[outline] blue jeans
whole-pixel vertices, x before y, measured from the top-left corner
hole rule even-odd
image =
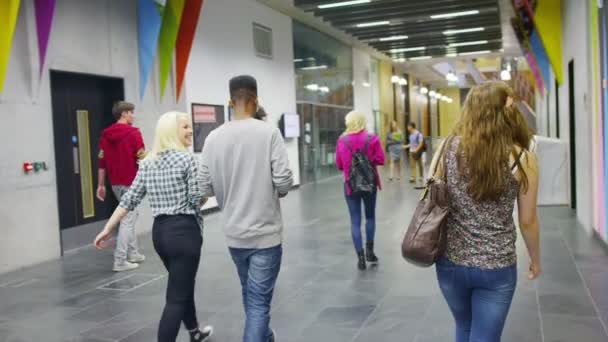
[[[500,342],[503,329],[516,287],[517,279],[517,269],[516,265],[504,268],[492,270],[486,270],[474,267],[457,266],[446,258],[442,258],[436,264],[436,270],[440,288],[454,317],[456,325],[456,342]]]
[[[377,192],[369,193],[355,193],[348,195],[345,185],[345,196],[351,220],[351,233],[354,246],[357,252],[363,252],[363,247],[361,231],[361,225],[362,217],[361,208],[363,203],[365,208],[366,228],[366,242],[374,242],[376,226],[375,216]]]
[[[236,266],[242,287],[242,296],[246,319],[243,342],[267,342],[271,340],[272,333],[269,327],[270,321],[270,308],[275,284],[280,270],[282,255],[282,246],[279,245],[275,247],[263,249],[250,249],[230,248],[230,252],[233,260]]]

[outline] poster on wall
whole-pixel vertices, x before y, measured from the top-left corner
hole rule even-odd
[[[196,154],[202,152],[205,140],[212,131],[223,124],[225,122],[224,107],[223,105],[213,105],[193,103],[191,108],[192,112],[193,128],[193,149]]]

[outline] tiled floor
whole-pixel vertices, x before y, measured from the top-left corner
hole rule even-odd
[[[417,268],[401,260],[399,249],[402,233],[418,197],[408,184],[388,183],[379,198],[377,246],[381,266],[364,272],[357,271],[350,239],[348,218],[339,181],[334,180],[314,186],[305,186],[291,194],[284,202],[285,231],[284,260],[273,307],[273,324],[280,342],[294,341],[367,342],[383,341],[416,342],[452,342],[453,322],[436,283],[434,270]],[[0,276],[0,342],[107,341],[155,341],[156,326],[164,302],[165,272],[151,245],[150,236],[141,239],[149,260],[139,269],[131,273],[113,274],[110,269],[112,259],[111,252],[98,252],[88,248],[67,256],[63,260]],[[542,208],[541,213],[544,274],[538,282],[530,282],[525,277],[527,258],[520,238],[520,281],[502,342],[607,342],[606,325],[608,318],[608,257],[604,248],[578,227],[571,212],[564,208]],[[197,286],[199,318],[216,326],[214,341],[227,342],[240,341],[243,319],[237,275],[228,254],[217,215],[210,215],[207,221],[204,249]],[[182,330],[179,341],[188,341]]]

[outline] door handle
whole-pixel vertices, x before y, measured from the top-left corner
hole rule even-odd
[[[80,169],[79,154],[79,150],[77,146],[73,146],[73,158],[74,174],[80,174]]]

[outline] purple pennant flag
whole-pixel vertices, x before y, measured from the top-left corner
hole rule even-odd
[[[40,72],[40,77],[42,76],[50,33],[55,6],[55,0],[35,0],[35,10],[38,41],[39,52]]]

